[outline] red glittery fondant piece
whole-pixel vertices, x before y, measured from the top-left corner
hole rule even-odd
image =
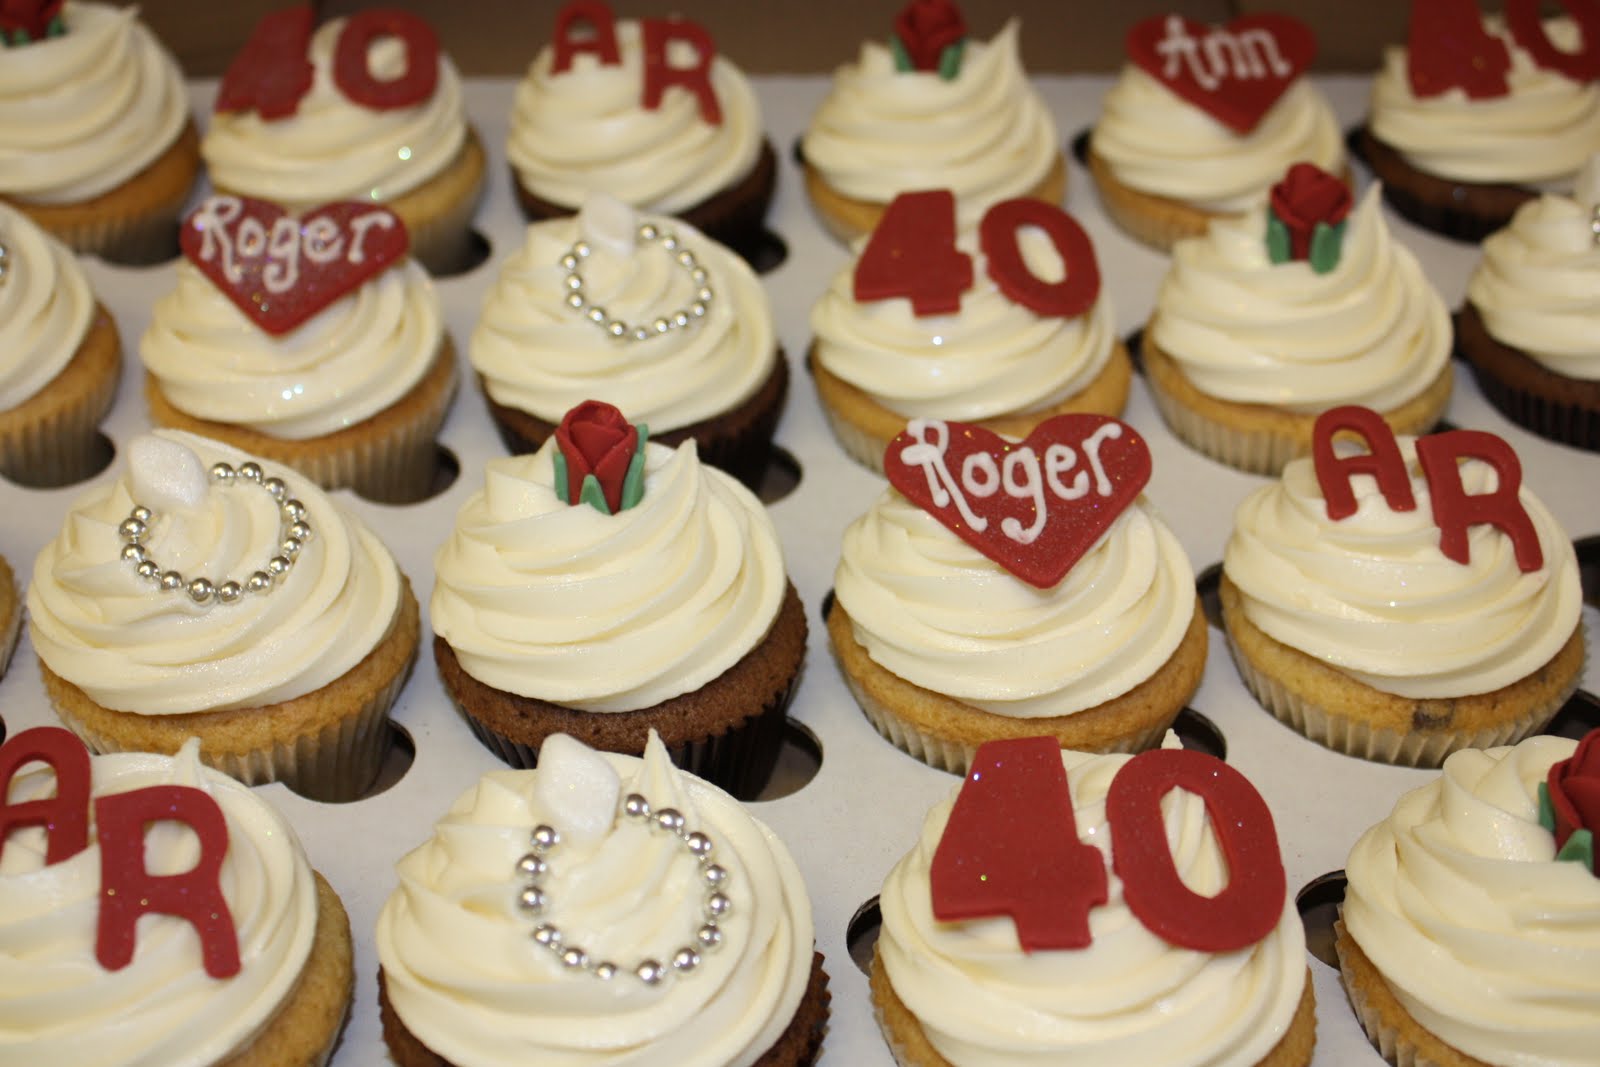
[[[1111,831],[1113,867],[1122,881],[1126,905],[1148,930],[1172,945],[1204,952],[1226,952],[1251,946],[1271,932],[1282,919],[1287,883],[1271,813],[1261,795],[1242,774],[1209,754],[1181,749],[1158,749],[1139,754],[1122,767],[1112,781],[1105,805]],[[1204,800],[1213,832],[1226,859],[1228,878],[1225,888],[1212,897],[1193,891],[1185,884],[1175,866],[1160,807],[1163,796],[1178,787]]]
[[[937,420],[914,420],[887,446],[883,463],[890,484],[969,544],[1020,579],[1043,589],[1055,586],[1141,493],[1151,474],[1151,457],[1145,441],[1132,427],[1117,420],[1095,414],[1063,414],[1044,421],[1019,444],[978,426]]]
[[[79,737],[61,727],[35,727],[19,732],[0,746],[0,856],[4,851],[10,832],[21,826],[43,826],[47,835],[45,861],[48,866],[70,858],[88,847],[88,814],[91,786],[91,766],[89,752]],[[55,795],[15,804],[8,799],[11,783],[22,767],[35,761],[48,764],[55,774]]]
[[[1001,292],[1012,301],[1040,315],[1066,318],[1080,316],[1090,309],[1099,295],[1101,280],[1097,260],[1088,235],[1072,217],[1058,207],[1036,200],[1024,198],[1000,202],[987,211],[980,223],[980,246],[986,260],[986,271]],[[1022,256],[1017,234],[1023,226],[1036,226],[1051,239],[1064,267],[1064,275],[1059,281],[1047,282],[1035,275]]]
[[[1600,78],[1600,3],[1595,0],[1560,0],[1560,5],[1579,28],[1582,43],[1578,50],[1569,52],[1557,47],[1545,31],[1538,0],[1506,0],[1504,18],[1514,39],[1540,66],[1560,73],[1578,82],[1589,82]]]
[[[1510,68],[1510,56],[1504,42],[1485,31],[1476,0],[1412,0],[1407,47],[1408,77],[1413,94],[1426,99],[1460,87],[1471,99],[1485,99],[1503,96],[1509,91],[1506,76]]]
[[[987,742],[978,749],[931,862],[930,889],[934,916],[943,922],[1009,915],[1024,951],[1083,948],[1091,943],[1088,912],[1108,899],[1108,882],[1101,852],[1079,840],[1060,747],[1053,738],[1036,737]]]
[[[973,258],[956,247],[956,215],[954,194],[945,189],[901,193],[890,203],[853,268],[853,297],[859,303],[905,297],[910,300],[914,315],[925,316],[959,312],[962,294],[973,286]]]
[[[1470,562],[1469,527],[1482,524],[1494,525],[1512,540],[1518,567],[1525,572],[1539,569],[1544,564],[1537,533],[1518,496],[1523,473],[1517,455],[1503,439],[1481,430],[1454,430],[1417,439],[1417,456],[1429,486],[1434,523],[1440,530],[1440,549],[1446,557],[1463,564]],[[1459,461],[1470,458],[1488,463],[1496,472],[1496,487],[1483,494],[1467,494],[1461,478]]]
[[[962,41],[968,33],[961,9],[949,0],[913,0],[896,14],[894,21],[894,33],[904,49],[913,69],[928,72],[938,71],[945,49]]]
[[[567,466],[568,504],[579,505],[584,479],[591,474],[595,475],[613,515],[620,510],[624,482],[634,455],[638,449],[638,432],[614,405],[589,399],[568,411],[555,432],[557,443]]]
[[[1546,785],[1555,823],[1554,833],[1557,850],[1561,849],[1573,833],[1587,829],[1593,836],[1600,836],[1600,727],[1586,733],[1572,756],[1553,765],[1547,774]],[[1592,871],[1600,876],[1600,850],[1596,850]]]
[[[0,0],[0,35],[13,41],[20,35],[31,41],[40,41],[48,36],[50,24],[61,15],[65,0]]]
[[[1129,31],[1125,46],[1131,61],[1181,98],[1241,135],[1250,133],[1295,80],[1308,68],[1316,52],[1316,37],[1305,24],[1284,14],[1267,13],[1242,16],[1220,26],[1208,26],[1176,14],[1158,15],[1139,22]]]
[[[257,325],[270,334],[282,335],[406,257],[409,237],[402,221],[384,206],[361,202],[335,202],[294,217],[274,203],[247,198],[213,195],[186,219],[179,236],[183,254]]]
[[[551,72],[556,75],[570,70],[575,56],[581,53],[594,54],[602,65],[614,66],[620,64],[620,54],[615,32],[615,19],[611,8],[601,0],[573,0],[561,8],[557,14],[552,37],[553,54]],[[579,36],[574,33],[574,27],[581,24],[589,27],[587,36]]]
[[[1313,238],[1318,225],[1336,226],[1348,217],[1353,201],[1349,186],[1339,178],[1308,162],[1300,162],[1291,166],[1283,179],[1272,187],[1269,196],[1271,212],[1284,226],[1289,235],[1291,258],[1304,261],[1310,258]]]
[[[283,119],[295,114],[300,101],[311,88],[315,71],[307,56],[315,18],[312,8],[307,4],[268,13],[259,20],[245,44],[227,68],[218,90],[213,110],[220,113],[254,110],[263,120]]]
[[[708,31],[699,24],[680,17],[665,19],[653,18],[643,20],[644,84],[642,104],[648,111],[659,108],[666,89],[673,86],[681,87],[696,97],[702,118],[710,125],[720,125],[722,121],[720,105],[711,82],[711,66],[716,55],[715,43]],[[691,46],[696,58],[690,66],[678,66],[671,62],[667,52],[675,41]]]
[[[409,12],[397,9],[368,9],[351,14],[341,29],[334,52],[333,78],[340,89],[349,99],[370,109],[382,111],[415,106],[429,99],[437,86],[439,47],[436,33],[426,21]],[[385,37],[395,38],[404,44],[405,66],[400,75],[393,78],[380,78],[374,75],[369,65],[369,50],[374,42]]]
[[[1355,514],[1358,508],[1350,479],[1364,473],[1374,478],[1389,507],[1395,511],[1415,511],[1416,504],[1408,471],[1392,430],[1378,413],[1360,406],[1346,405],[1331,409],[1318,417],[1313,428],[1312,451],[1314,468],[1330,520],[1339,521]],[[1339,457],[1334,448],[1334,439],[1340,431],[1359,433],[1366,445],[1367,452]]]

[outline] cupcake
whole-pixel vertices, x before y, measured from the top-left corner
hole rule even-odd
[[[1374,187],[1353,210],[1347,186],[1313,167],[1297,164],[1273,190],[1271,206],[1243,218],[1217,221],[1203,238],[1179,242],[1143,337],[1143,362],[1154,401],[1171,430],[1187,444],[1213,459],[1252,473],[1276,475],[1291,458],[1308,454],[1317,414],[1338,405],[1357,404],[1377,408],[1396,433],[1425,433],[1443,416],[1452,385],[1450,314],[1410,250],[1392,239]]]
[[[917,844],[889,871],[879,898],[882,920],[870,974],[872,1004],[887,1042],[900,1067],[974,1067],[993,1064],[1106,1064],[1306,1067],[1315,1046],[1315,1007],[1301,920],[1288,889],[1271,812],[1246,778],[1212,756],[1185,750],[1170,733],[1163,748],[1134,756],[1062,751],[1049,736],[989,742],[979,749],[971,776],[926,815]]]
[[[339,201],[294,217],[272,203],[214,195],[187,218],[180,238],[185,257],[176,266],[176,288],[157,302],[140,346],[148,405],[154,423],[221,440],[272,463],[291,466],[325,489],[348,487],[369,498],[391,502],[415,501],[429,494],[438,468],[436,437],[456,389],[454,349],[443,325],[439,298],[426,271],[408,256],[407,230],[400,218],[381,205]]]
[[[1280,480],[1251,494],[1239,505],[1224,556],[1221,600],[1230,649],[1246,685],[1267,710],[1314,741],[1350,755],[1412,766],[1436,766],[1455,749],[1513,743],[1546,725],[1577,686],[1585,659],[1579,574],[1573,545],[1538,499],[1521,482],[1521,464],[1506,442],[1482,431],[1454,431],[1418,439],[1395,437],[1371,409],[1339,408],[1319,418],[1314,457],[1291,461]],[[1341,431],[1361,437],[1363,444],[1334,439]]]
[[[58,1],[7,6],[0,22],[0,196],[75,250],[120,261],[150,262],[171,256],[175,224],[199,170],[198,136],[188,110],[188,98],[177,63],[137,17],[137,7]]]
[[[430,26],[414,14],[391,8],[361,11],[313,29],[314,14],[308,4],[266,14],[221,81],[211,122],[200,147],[217,192],[268,200],[298,212],[330,201],[355,200],[384,204],[406,223],[413,256],[432,272],[453,272],[469,264],[473,246],[471,220],[484,180],[485,152],[465,113],[459,75]]]
[[[59,716],[97,752],[134,751],[174,753],[190,735],[201,737],[205,762],[249,784],[277,780],[316,800],[350,799],[361,794],[376,777],[391,739],[385,716],[410,671],[419,637],[418,609],[407,582],[382,542],[302,476],[213,441],[174,431],[133,439],[124,472],[75,501],[58,536],[39,552],[27,594],[28,627],[48,695]]]
[[[812,117],[801,142],[807,193],[821,221],[834,236],[847,241],[873,230],[890,203],[902,192],[945,187],[955,193],[962,227],[975,226],[986,208],[1010,198],[1027,197],[1059,205],[1066,194],[1066,170],[1054,121],[1039,94],[1028,84],[1019,53],[1020,23],[1012,18],[990,42],[970,40],[960,9],[949,0],[913,0],[897,14],[889,41],[864,41],[857,61],[836,70],[828,95]]]
[[[1285,14],[1249,14],[1219,26],[1206,26],[1176,14],[1157,15],[1135,24],[1127,36],[1128,62],[1106,96],[1091,134],[1088,164],[1107,214],[1129,235],[1164,252],[1181,238],[1204,235],[1214,219],[1238,219],[1264,207],[1271,189],[1289,165],[1306,160],[1330,172],[1348,175],[1341,132],[1328,102],[1304,75],[1315,53],[1316,41],[1309,27]]]
[[[1148,448],[1132,427],[1100,415],[1055,415],[1019,443],[971,425],[914,419],[886,450],[884,466],[890,485],[863,516],[846,528],[827,623],[831,644],[848,685],[873,726],[897,747],[933,766],[962,774],[981,742],[1049,734],[1063,747],[1091,751],[1135,751],[1155,745],[1198,686],[1206,656],[1206,627],[1185,550],[1141,493],[1151,471]]]
[[[723,244],[742,249],[758,241],[776,182],[776,157],[763,132],[759,102],[744,74],[718,50],[705,27],[681,17],[614,20],[605,4],[576,1],[564,5],[556,15],[550,43],[540,50],[516,89],[507,151],[515,192],[528,218],[537,221],[575,214],[592,192],[606,193],[645,213],[677,217]]]
[[[548,738],[537,770],[492,770],[453,803],[427,841],[398,861],[398,886],[383,905],[376,932],[384,1038],[398,1067],[472,1067],[508,1063],[728,1065],[814,1063],[826,1026],[828,995],[804,881],[783,843],[726,793],[675,768],[652,730],[642,758],[599,753],[560,733]]]
[[[444,685],[481,741],[513,766],[532,766],[545,737],[565,732],[598,749],[638,755],[655,729],[681,766],[742,796],[753,796],[768,781],[781,744],[785,708],[803,658],[807,627],[798,595],[787,579],[777,533],[760,502],[732,478],[700,463],[692,440],[673,449],[650,442],[612,406],[589,401],[570,411],[549,441],[535,453],[488,461],[484,487],[464,502],[449,538],[434,557],[436,578],[430,608],[436,662]]]
[[[112,405],[119,380],[121,344],[111,315],[97,301],[71,251],[16,210],[0,202],[0,475],[22,485],[61,486],[86,478],[100,469],[101,453],[98,425]]]
[[[1468,361],[1485,396],[1509,419],[1542,436],[1592,451],[1600,451],[1600,309],[1588,295],[1600,290],[1600,245],[1596,245],[1595,217],[1600,198],[1600,155],[1589,161],[1573,198],[1548,193],[1518,209],[1510,225],[1484,240],[1481,259],[1468,284],[1466,299],[1455,320],[1457,351]]]
[[[353,969],[350,927],[338,895],[309,864],[290,824],[262,796],[203,765],[194,738],[172,756],[137,753],[93,756],[71,732],[41,726],[15,735],[0,748],[0,797],[11,796],[0,841],[0,954],[6,973],[0,984],[0,1062],[105,1067],[116,1064],[224,1065],[324,1063],[337,1041],[352,997]]]
[[[1370,1039],[1390,1063],[1485,1065],[1579,1065],[1591,1063],[1600,1044],[1600,938],[1596,937],[1600,882],[1594,862],[1593,835],[1600,830],[1600,733],[1592,732],[1580,743],[1553,736],[1533,736],[1512,747],[1462,751],[1448,757],[1439,776],[1402,796],[1389,816],[1364,833],[1351,852],[1345,868],[1348,881],[1336,943],[1345,990]]]
[[[22,616],[22,606],[13,572],[4,557],[0,557],[0,677],[3,677],[19,636]]]
[[[497,281],[487,294],[468,351],[499,432],[511,452],[531,452],[544,445],[568,410],[593,397],[613,404],[649,428],[655,440],[674,446],[693,438],[702,459],[757,487],[766,469],[772,440],[788,389],[788,366],[777,340],[767,296],[752,270],[736,255],[685,224],[658,216],[640,217],[612,197],[589,198],[581,215],[530,225],[521,248],[502,265]]]
[[[1387,200],[1403,216],[1426,229],[1462,240],[1477,241],[1508,224],[1517,208],[1545,191],[1569,191],[1580,168],[1600,147],[1600,70],[1589,31],[1567,16],[1540,20],[1533,5],[1513,7],[1506,16],[1478,15],[1476,5],[1441,5],[1414,3],[1407,45],[1389,47],[1372,89],[1367,125],[1359,132],[1358,149],[1384,187]]]
[[[954,234],[955,202],[949,190],[901,194],[858,258],[839,271],[810,314],[814,339],[808,358],[819,395],[837,438],[854,459],[878,471],[888,443],[913,416],[959,420],[1019,439],[1053,415],[1075,411],[1118,416],[1125,405],[1132,377],[1129,355],[1118,337],[1110,297],[1101,289],[1098,265],[1088,236],[1071,216],[1052,205],[1028,200],[1005,201],[988,211],[979,229]],[[950,238],[938,248],[948,258],[949,274],[935,274],[937,259],[903,254],[907,247],[941,228]],[[1052,287],[1042,283],[1030,264],[1045,272],[1052,257],[1066,265],[1065,281]]]

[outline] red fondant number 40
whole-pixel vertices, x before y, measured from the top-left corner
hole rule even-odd
[[[1249,781],[1218,758],[1184,749],[1160,749],[1134,756],[1115,774],[1106,801],[1114,868],[1122,883],[1126,905],[1147,929],[1170,944],[1199,951],[1226,952],[1256,944],[1279,923],[1287,886],[1270,810]],[[1089,911],[1107,900],[1107,879],[1100,851],[1080,841],[1059,746],[1049,737],[990,742],[979,748],[935,853],[930,874],[934,915],[942,921],[1010,915],[1024,951],[1083,948],[1090,944]],[[1174,864],[1160,807],[1163,796],[1178,787],[1202,797],[1230,873],[1226,887],[1214,897],[1196,893],[1185,885]]]
[[[1088,235],[1069,215],[1053,205],[1021,197],[996,204],[987,211],[979,226],[979,241],[988,274],[1005,297],[1041,315],[1057,317],[1080,316],[1092,306],[1101,287],[1098,266]],[[956,247],[956,212],[954,195],[947,189],[903,193],[890,203],[858,261],[853,275],[853,295],[859,303],[907,297],[917,317],[958,312],[962,294],[972,287],[974,274],[971,256]],[[1062,262],[1065,276],[1051,283],[1038,277],[1028,266],[1020,251],[1019,234],[1024,226],[1036,226],[1050,238]]]

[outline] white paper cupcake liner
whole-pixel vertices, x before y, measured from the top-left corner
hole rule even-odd
[[[883,455],[887,444],[854,424],[825,403],[822,406],[833,434],[843,449],[852,459],[878,474],[883,474]]]
[[[1147,376],[1156,405],[1172,432],[1192,448],[1213,459],[1245,472],[1276,476],[1296,454],[1297,444],[1292,438],[1271,433],[1243,431],[1217,423],[1192,410],[1162,390]]]

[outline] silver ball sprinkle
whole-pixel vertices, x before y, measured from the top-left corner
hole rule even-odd
[[[290,524],[287,532],[289,537],[303,542],[311,540],[313,533],[312,527],[306,521],[300,520]]]
[[[263,480],[264,473],[259,464],[252,462],[246,462],[239,467],[237,472],[238,476],[248,481],[259,483]]]
[[[265,571],[254,571],[245,582],[246,589],[250,592],[258,594],[266,592],[273,587],[273,577]]]
[[[677,255],[676,259],[679,264],[692,272],[699,269],[693,252],[688,250],[683,250]]]
[[[685,946],[679,949],[674,953],[671,963],[673,968],[680,973],[688,973],[692,971],[700,964],[701,960],[700,954],[690,947]]]
[[[671,324],[669,320],[665,318],[656,318],[652,324],[652,329],[658,334],[666,334],[671,328]]]
[[[701,318],[705,316],[707,312],[707,308],[705,303],[697,302],[690,305],[687,313],[694,318]]]
[[[553,948],[559,947],[562,943],[563,935],[557,927],[547,923],[537,926],[531,936],[535,942],[546,947]]]
[[[567,305],[575,310],[582,310],[586,304],[586,300],[582,293],[574,292],[568,295],[565,301]]]
[[[262,488],[276,500],[281,501],[285,498],[287,491],[286,483],[279,477],[268,477],[262,483]]]
[[[187,593],[191,600],[198,604],[205,604],[211,599],[215,591],[212,583],[203,576],[190,581],[186,588]]]
[[[716,864],[710,864],[702,869],[702,878],[707,885],[713,887],[721,886],[727,881],[728,873],[726,869]]]
[[[634,972],[637,978],[647,985],[652,986],[658,985],[666,976],[667,971],[659,961],[652,959],[645,959],[637,965]]]
[[[137,541],[146,535],[148,531],[146,522],[131,516],[119,523],[118,532],[120,536],[129,541]]]
[[[658,237],[659,233],[658,229],[653,223],[642,223],[638,229],[638,236],[641,240],[648,241],[653,241]]]
[[[625,798],[623,811],[627,816],[640,819],[649,818],[651,814],[651,808],[646,798],[639,794],[630,794]]]
[[[236,473],[230,464],[223,462],[217,462],[210,469],[210,476],[213,482],[225,485],[230,484],[234,481]]]
[[[582,290],[584,283],[582,277],[576,274],[567,274],[564,279],[564,284],[569,291],[578,292]]]
[[[733,904],[730,898],[721,893],[713,893],[706,899],[705,912],[708,918],[715,919],[725,918],[732,913]]]
[[[609,961],[605,961],[594,966],[593,973],[596,977],[604,981],[611,981],[619,971],[617,965]]]
[[[293,537],[288,537],[281,542],[279,547],[282,554],[291,560],[297,557],[303,546],[300,540]]]
[[[266,568],[269,573],[275,576],[281,576],[287,573],[292,567],[292,562],[283,556],[277,555],[268,560]]]
[[[705,285],[709,279],[709,273],[703,268],[696,268],[690,272],[690,279],[697,287]]]
[[[586,242],[578,241],[572,248],[572,252],[581,259],[590,257],[592,250]]]
[[[159,583],[161,589],[168,592],[175,591],[183,587],[185,583],[183,576],[178,571],[170,570],[165,572],[160,576]]]
[[[153,516],[152,511],[147,507],[136,504],[130,512],[130,517],[136,520],[147,524]]]
[[[677,311],[673,317],[673,325],[678,328],[686,328],[689,324],[691,319],[688,313],[684,311]]]
[[[648,340],[652,336],[650,330],[644,326],[638,326],[633,331],[633,338],[638,341]]]
[[[298,498],[291,498],[282,502],[280,509],[280,516],[283,520],[291,522],[303,519],[307,513],[305,505]]]
[[[710,838],[702,832],[696,831],[687,835],[685,843],[691,854],[703,861],[711,856],[714,846]]]
[[[580,969],[586,967],[588,963],[587,953],[580,948],[572,947],[563,951],[560,958],[563,966],[572,969]]]
[[[161,573],[159,565],[149,559],[139,562],[135,570],[137,575],[141,578],[147,580],[159,581]]]
[[[532,852],[524,854],[518,861],[516,869],[518,874],[529,879],[536,879],[544,877],[549,871],[548,863],[539,855]]]
[[[681,833],[686,825],[685,817],[678,810],[670,808],[662,808],[655,813],[655,823],[657,828],[663,831],[674,833]]]
[[[148,561],[147,552],[143,546],[137,543],[128,543],[123,546],[120,555],[122,560],[136,564],[141,564]]]
[[[723,934],[721,930],[716,924],[708,922],[700,927],[696,932],[696,939],[703,950],[709,951],[714,950],[721,946],[723,939]]]
[[[527,886],[518,894],[518,906],[522,911],[532,914],[537,914],[543,911],[547,903],[546,895],[540,887],[534,886]]]
[[[579,265],[579,258],[574,254],[569,252],[560,259],[559,264],[565,271],[572,272],[577,270]]]
[[[232,604],[239,600],[243,593],[243,588],[238,582],[229,580],[217,587],[216,594],[218,600],[225,604]]]
[[[709,286],[703,286],[697,291],[696,296],[697,300],[702,303],[707,304],[711,303],[714,298],[714,292]]]
[[[660,238],[660,243],[664,249],[670,252],[676,252],[679,246],[679,242],[674,234],[666,234]]]
[[[532,833],[530,838],[535,852],[540,853],[546,853],[555,848],[560,842],[560,834],[556,829],[547,825],[539,825]]]
[[[586,317],[592,322],[596,324],[603,324],[607,322],[608,317],[604,308],[599,306],[591,306],[586,313]]]
[[[626,324],[619,321],[613,321],[606,324],[605,328],[607,333],[614,338],[622,339],[627,335],[627,329]]]

